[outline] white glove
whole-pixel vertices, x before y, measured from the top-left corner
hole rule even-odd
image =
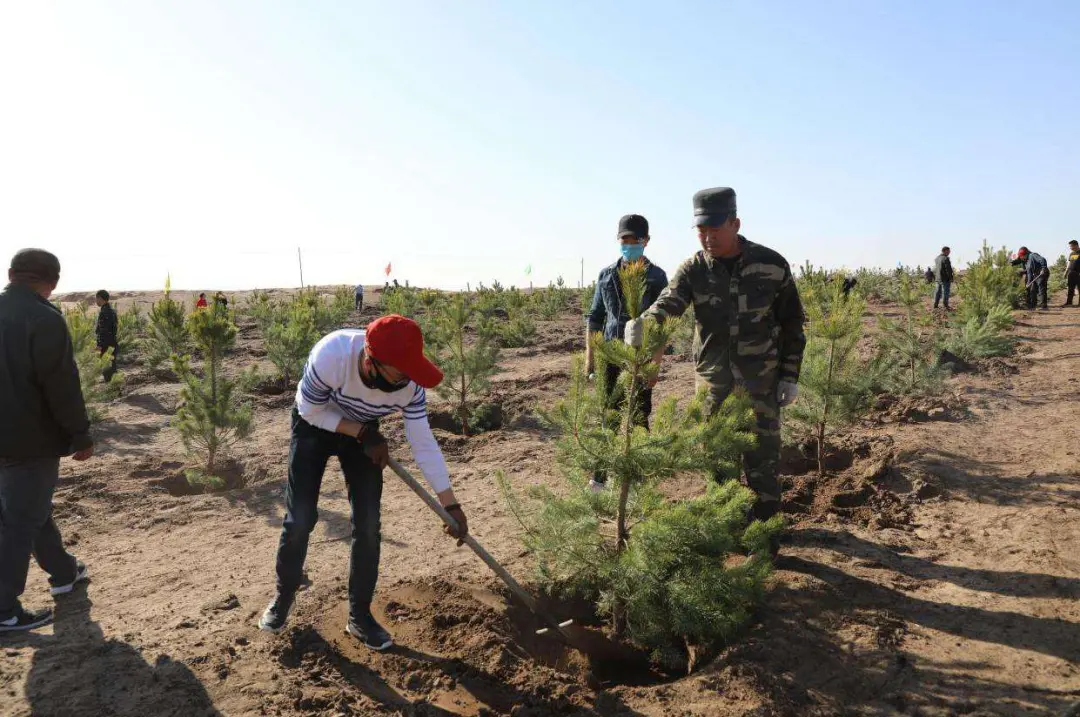
[[[785,407],[790,405],[796,401],[798,394],[798,384],[785,381],[780,381],[777,390],[777,398],[779,407]]]
[[[644,321],[641,317],[629,320],[625,325],[625,329],[624,340],[626,344],[636,348],[641,346],[643,342],[644,326]]]

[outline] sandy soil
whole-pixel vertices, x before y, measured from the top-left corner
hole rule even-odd
[[[370,654],[344,635],[349,513],[339,468],[329,469],[307,568],[312,585],[301,594],[289,630],[277,637],[258,632],[254,622],[273,592],[273,560],[281,517],[291,395],[259,395],[255,433],[236,456],[243,486],[217,495],[187,495],[179,478],[186,457],[169,424],[179,389],[128,367],[128,390],[96,430],[100,454],[87,464],[65,461],[55,503],[58,520],[72,550],[90,565],[93,581],[56,604],[56,625],[33,634],[0,638],[0,713],[7,715],[626,715],[843,715],[1064,714],[1080,697],[1080,479],[1077,474],[1080,429],[1080,309],[1020,314],[1021,354],[951,379],[948,392],[932,402],[881,402],[874,414],[839,442],[830,479],[818,480],[795,449],[786,457],[785,506],[795,527],[758,620],[737,643],[687,677],[612,668],[533,635],[534,621],[513,604],[477,558],[442,535],[437,519],[388,472],[383,502],[384,544],[377,610],[400,644],[391,654]],[[495,387],[506,414],[506,427],[468,440],[438,431],[475,536],[516,575],[528,580],[530,566],[492,477],[501,468],[518,483],[556,483],[551,439],[530,415],[534,408],[557,399],[580,339],[577,319],[542,325],[540,347],[508,351]],[[687,395],[692,389],[691,365],[679,360],[666,367],[661,392]],[[254,327],[244,325],[234,359],[237,367],[262,360]],[[33,606],[48,604],[45,577],[34,567],[24,601]],[[125,294],[120,300],[148,303],[154,296]]]

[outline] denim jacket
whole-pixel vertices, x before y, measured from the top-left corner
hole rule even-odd
[[[631,318],[623,305],[621,288],[619,284],[618,271],[624,260],[620,259],[602,270],[599,275],[591,308],[585,317],[589,333],[602,331],[606,340],[623,339],[626,322]],[[646,259],[646,288],[644,293],[642,310],[649,308],[657,299],[668,283],[667,275],[662,269]]]

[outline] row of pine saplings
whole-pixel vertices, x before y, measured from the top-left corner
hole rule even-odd
[[[566,485],[559,491],[542,485],[519,491],[513,475],[496,477],[535,563],[537,584],[549,593],[588,598],[621,636],[649,650],[660,664],[683,670],[734,636],[751,618],[773,566],[768,546],[784,523],[779,515],[765,522],[748,520],[753,493],[737,482],[742,455],[753,443],[753,411],[745,399],[735,395],[710,416],[700,395],[681,405],[672,397],[655,408],[648,430],[632,418],[634,399],[613,405],[600,384],[587,379],[582,356],[576,356],[564,398],[540,414],[557,439],[556,459]],[[927,311],[926,291],[914,271],[884,273],[899,315],[881,317],[872,336],[866,335],[866,300],[858,290],[844,293],[842,280],[829,280],[825,273],[806,266],[798,280],[807,316],[807,343],[800,383],[800,400],[786,412],[788,431],[818,440],[822,451],[831,433],[857,419],[877,393],[934,394],[946,376],[941,357],[945,351],[965,361],[1009,352],[1010,312],[1023,291],[1004,251],[985,250],[959,281],[960,308],[945,322]],[[200,468],[188,471],[189,481],[221,488],[214,469],[226,449],[249,434],[253,410],[247,394],[266,382],[294,383],[312,346],[323,334],[350,321],[354,307],[352,292],[344,288],[328,298],[307,290],[282,300],[257,292],[239,310],[257,327],[276,376],[225,370],[225,357],[236,346],[236,311],[219,305],[193,312],[169,295],[154,304],[145,320],[130,311],[121,313],[121,355],[176,374],[182,385],[173,423],[186,447],[201,458]],[[503,346],[535,341],[535,325],[522,342],[505,337],[508,324],[581,312],[592,293],[554,286],[531,293],[494,287],[463,294],[401,288],[384,295],[381,312],[412,316],[422,325],[429,352],[446,374],[440,392],[464,432],[481,428],[484,401]],[[653,327],[642,347],[595,339],[597,362],[620,366],[624,392],[643,390],[660,344],[686,351],[692,316]],[[631,262],[619,277],[632,316],[640,315],[645,275]],[[703,477],[703,493],[677,502],[665,498],[665,482],[688,473]],[[74,339],[94,352],[92,338],[80,339],[90,321],[78,310],[68,312]],[[591,492],[587,481],[602,470],[615,489]],[[100,383],[100,368],[87,374]]]

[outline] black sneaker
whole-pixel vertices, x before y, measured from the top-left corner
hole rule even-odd
[[[51,579],[49,580],[50,586],[49,591],[51,596],[55,596],[65,594],[72,592],[78,583],[88,581],[89,577],[88,567],[81,561],[76,561],[76,573],[75,577],[72,581],[65,583],[56,583]]]
[[[50,623],[53,619],[53,614],[52,610],[48,608],[36,611],[28,611],[20,606],[15,614],[9,618],[0,621],[0,633],[30,630]]]
[[[265,610],[257,626],[262,630],[277,634],[285,627],[294,599],[294,594],[279,592]]]
[[[350,619],[346,627],[346,633],[356,638],[367,647],[376,651],[385,651],[394,645],[391,635],[369,614],[359,619]]]

